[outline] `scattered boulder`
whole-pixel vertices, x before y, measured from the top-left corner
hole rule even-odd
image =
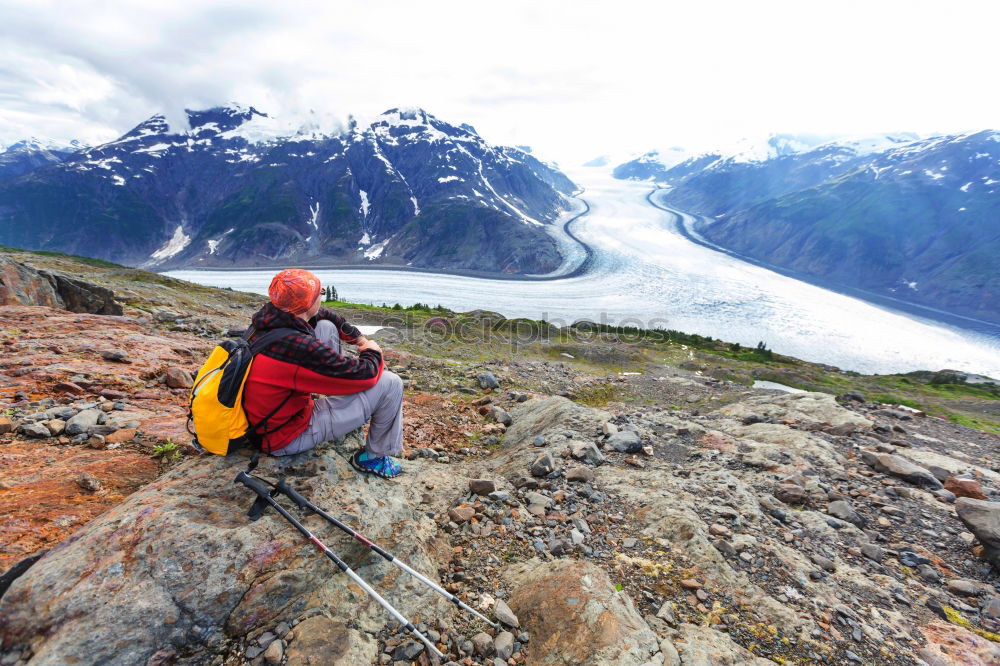
[[[534,559],[511,567],[504,573],[512,590],[510,606],[531,633],[531,641],[526,648],[526,663],[542,665],[569,664],[589,664],[593,666],[638,666],[646,663],[658,649],[657,638],[636,610],[628,596],[617,591],[605,571],[588,562],[569,560],[559,560],[544,563]]]
[[[500,383],[492,372],[488,371],[483,371],[478,374],[476,379],[481,389],[496,389],[500,387]]]
[[[492,417],[495,421],[504,425],[505,426],[510,426],[513,422],[512,416],[500,406],[493,406],[490,413]]]
[[[970,478],[962,477],[950,477],[945,481],[944,488],[958,497],[965,497],[982,500],[986,500],[987,498],[979,481]]]
[[[575,459],[594,465],[599,465],[605,461],[605,457],[593,442],[585,442],[577,440],[573,440],[569,444],[570,455]]]
[[[592,482],[595,477],[594,471],[591,468],[583,466],[570,468],[566,473],[566,479],[571,482],[580,482],[587,483]]]
[[[165,382],[168,387],[176,389],[191,388],[193,384],[193,378],[187,370],[175,366],[167,367],[165,375]]]
[[[866,543],[861,546],[860,550],[864,556],[876,562],[881,563],[884,557],[884,549],[876,544]]]
[[[861,528],[865,527],[866,521],[853,508],[848,501],[838,500],[829,504],[827,511],[828,514]]]
[[[896,455],[881,453],[866,450],[861,453],[864,462],[879,472],[889,474],[902,479],[907,482],[929,490],[936,490],[944,487],[939,480],[929,471],[900,456]]]
[[[494,653],[498,659],[505,663],[509,659],[513,652],[514,637],[512,633],[508,631],[501,631],[494,640]]]
[[[482,496],[487,496],[496,490],[495,481],[487,479],[473,479],[469,481],[469,490],[474,494]]]
[[[103,359],[113,362],[124,363],[129,363],[128,351],[113,349],[100,351],[100,354]]]
[[[809,501],[809,497],[805,490],[800,486],[792,483],[782,483],[775,487],[773,494],[777,499],[786,504],[795,505],[805,504]]]
[[[27,437],[40,439],[52,436],[49,430],[43,423],[33,422],[35,423],[22,423],[17,430]]]
[[[487,657],[493,654],[495,647],[493,638],[488,634],[484,632],[480,632],[471,638],[475,654],[482,657]]]
[[[984,547],[987,558],[996,568],[1000,569],[1000,502],[993,502],[963,497],[956,500],[955,507],[958,517],[975,536]]]
[[[962,579],[953,579],[947,582],[947,590],[956,595],[972,597],[979,595],[981,593],[980,586],[973,581]]]
[[[358,664],[375,663],[378,651],[377,643],[366,635],[344,624],[321,615],[315,615],[304,620],[292,629],[290,643],[286,651],[287,657],[286,666],[313,666],[320,663],[326,666],[354,666]]]
[[[359,596],[346,577],[333,575],[337,569],[272,511],[254,523],[245,518],[252,494],[232,480],[249,462],[241,452],[228,456],[202,456],[185,461],[85,525],[15,580],[0,600],[3,646],[32,646],[37,663],[146,664],[167,644],[173,651],[200,654],[195,660],[209,662],[216,648],[233,636],[245,636],[276,625],[280,619],[302,617],[310,597],[343,600],[323,609],[333,617],[313,616],[296,625],[283,656],[291,666],[322,663],[343,666],[375,663],[378,654],[376,640],[347,626],[347,622],[377,629],[390,620],[379,606]],[[343,454],[363,442],[356,434],[341,444],[317,447],[308,457],[292,459],[264,458],[258,472],[272,479],[284,473],[313,480],[307,496],[319,506],[338,506],[338,502],[366,507],[355,519],[360,531],[376,541],[390,542],[419,571],[434,571],[443,564],[432,545],[438,527],[423,509],[413,507],[412,494],[429,482],[451,494],[463,488],[446,467],[415,460],[421,471],[400,483],[379,485],[376,496],[368,479],[353,473]],[[447,602],[402,592],[401,586],[411,582],[403,577],[398,581],[383,579],[378,589],[408,617],[418,613],[443,614]],[[340,546],[342,554],[352,562],[366,557],[364,547]],[[212,544],[225,543],[227,556],[221,559]],[[165,566],[166,562],[183,562],[184,567]],[[81,658],[81,645],[87,645],[86,659]]]
[[[498,600],[494,612],[496,619],[508,627],[517,628],[521,626],[517,616],[513,613],[507,603],[502,600]]]
[[[470,521],[475,515],[475,509],[466,505],[461,505],[461,506],[453,508],[448,511],[449,518],[456,523],[461,524]]]
[[[59,419],[52,419],[44,423],[52,436],[59,436],[65,431],[66,421]]]
[[[541,435],[548,441],[552,438],[547,435],[557,429],[561,432],[572,429],[578,432],[594,432],[604,422],[612,418],[609,413],[582,405],[560,396],[550,396],[531,399],[512,408],[512,414],[515,418],[515,423],[506,431],[502,449],[509,450],[529,445],[536,436]]]
[[[531,474],[535,477],[544,477],[551,473],[555,468],[555,463],[551,454],[546,452],[537,457],[531,467]]]
[[[76,435],[87,432],[92,427],[97,425],[102,413],[100,409],[88,409],[80,412],[68,420],[65,427],[65,431],[67,435]]]
[[[614,450],[623,453],[637,453],[642,451],[642,443],[638,434],[628,430],[616,432],[607,439],[607,445]]]
[[[6,416],[0,416],[0,435],[10,433],[14,428],[12,420]]]

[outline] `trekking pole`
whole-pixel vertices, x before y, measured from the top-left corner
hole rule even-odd
[[[375,600],[407,630],[424,643],[431,652],[441,659],[445,657],[429,639],[424,636],[416,627],[373,589],[340,558],[335,554],[298,521],[293,516],[271,497],[270,490],[258,480],[241,471],[234,481],[243,484],[256,493],[258,497],[272,507],[288,521],[315,546],[325,555],[335,563],[337,567],[362,588],[369,596]]]
[[[499,624],[490,620],[438,585],[363,536],[358,532],[322,510],[297,492],[281,478],[274,486],[275,490],[285,495],[301,508],[310,510],[323,518],[371,549],[389,562],[395,565],[432,589],[460,608],[474,615],[484,621],[494,629],[500,629]]]

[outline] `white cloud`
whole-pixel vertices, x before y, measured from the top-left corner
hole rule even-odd
[[[746,135],[770,132],[859,133],[902,130],[929,132],[996,127],[1000,96],[989,72],[1000,9],[995,3],[902,1],[862,2],[640,2],[624,0],[465,2],[221,2],[184,0],[166,3],[0,0],[0,144],[32,134],[100,141],[120,134],[155,112],[166,112],[176,123],[185,107],[200,108],[236,100],[279,116],[308,112],[372,115],[392,106],[420,106],[450,122],[470,122],[491,142],[532,145],[542,157],[570,162],[602,153],[667,145],[704,146]]]

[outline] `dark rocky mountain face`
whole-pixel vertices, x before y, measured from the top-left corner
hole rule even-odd
[[[62,163],[34,170],[0,184],[0,244],[73,253],[159,269],[177,267],[238,267],[286,265],[380,264],[496,272],[546,272],[557,267],[561,259],[549,231],[575,187],[564,175],[519,149],[489,146],[470,126],[452,126],[420,110],[385,112],[367,127],[351,126],[331,136],[305,127],[293,134],[253,107],[232,106],[189,112],[190,131],[173,132],[162,116],[154,116],[115,141],[72,155]]]
[[[809,151],[747,162],[705,155],[664,171],[660,179],[674,187],[662,196],[666,203],[709,218],[698,231],[711,241],[742,254],[813,277],[992,322],[1000,322],[1000,187],[1000,132],[983,132],[911,141],[869,153],[853,145],[828,144]]]

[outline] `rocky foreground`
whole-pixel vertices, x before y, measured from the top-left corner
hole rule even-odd
[[[555,382],[568,373],[558,364],[513,362],[460,368],[438,396],[413,388],[441,380],[442,363],[411,355],[393,355],[394,368],[409,381],[406,475],[390,482],[359,476],[345,461],[362,433],[291,459],[262,461],[260,475],[286,478],[311,499],[503,624],[494,632],[313,516],[304,522],[427,634],[454,664],[996,664],[1000,658],[1000,437],[863,401],[865,397],[756,391],[693,375],[662,378],[658,384],[667,404],[676,402],[675,391],[705,396],[708,409],[610,403],[599,410],[562,397],[521,391],[521,375],[543,376]],[[58,543],[14,581],[0,600],[1,664],[430,664],[422,645],[399,632],[382,610],[273,512],[252,523],[244,515],[254,497],[232,481],[248,457],[187,457]],[[99,388],[128,394],[95,399],[85,376],[52,405],[29,394],[13,411],[0,453],[34,451],[115,454],[102,427],[156,431],[137,409],[147,399],[118,385]],[[5,503],[27,480],[4,473]],[[68,424],[95,411],[97,418],[81,430]],[[53,421],[66,420],[62,435],[53,435]],[[161,398],[173,392],[163,372]],[[39,313],[6,308],[7,317]],[[732,392],[718,407],[710,398]]]
[[[1000,437],[907,409],[871,402],[863,395],[764,391],[703,374],[686,345],[666,342],[654,348],[601,341],[497,347],[457,340],[429,344],[419,332],[384,329],[376,334],[405,385],[406,475],[393,482],[361,477],[345,461],[363,432],[290,459],[265,459],[257,472],[270,479],[283,476],[313,501],[502,624],[497,631],[469,616],[313,515],[303,522],[427,634],[453,664],[701,665],[706,664],[998,664],[1000,655]],[[100,268],[98,284],[71,285],[38,271],[71,269],[71,260],[39,258],[40,269],[4,268],[5,302],[44,302],[44,306],[0,306],[0,572],[0,666],[84,664],[289,664],[430,664],[427,651],[274,512],[253,523],[245,515],[254,497],[234,479],[249,455],[197,456],[188,444],[184,416],[191,375],[226,328],[244,323],[260,298],[198,287],[129,269]],[[122,314],[97,314],[120,302]]]

